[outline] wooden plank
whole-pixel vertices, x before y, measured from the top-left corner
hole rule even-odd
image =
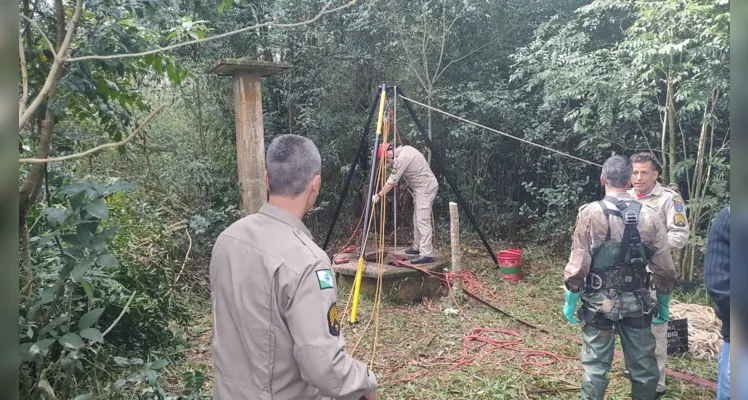
[[[241,73],[249,73],[261,76],[268,76],[282,71],[291,67],[291,64],[247,59],[220,59],[210,68],[209,72],[219,75],[228,75],[232,76]]]
[[[260,76],[254,74],[242,73],[234,76],[234,88],[235,108],[237,160],[239,184],[241,189],[241,217],[258,212],[267,199],[267,193],[264,182],[265,164],[264,133]]]

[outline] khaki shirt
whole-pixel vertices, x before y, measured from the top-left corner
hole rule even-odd
[[[657,181],[655,185],[650,193],[640,198],[636,196],[634,189],[629,189],[629,194],[638,201],[642,203],[650,206],[657,211],[667,228],[668,234],[668,241],[671,249],[682,249],[687,243],[690,235],[683,198],[674,190],[664,187]]]
[[[387,183],[395,186],[402,177],[407,184],[413,191],[416,196],[420,195],[424,195],[437,192],[438,186],[438,182],[429,166],[428,162],[421,152],[410,146],[400,146],[394,150],[394,173],[388,177]]]
[[[577,292],[584,287],[585,279],[590,270],[592,258],[592,249],[601,245],[605,240],[608,227],[608,222],[603,210],[598,202],[592,202],[580,207],[574,232],[570,258],[564,272],[564,281],[571,290]],[[676,274],[671,254],[669,250],[667,231],[663,223],[655,210],[647,206],[642,206],[637,227],[641,238],[641,243],[653,250],[653,254],[649,260],[649,266],[654,276],[655,286],[659,292],[669,292],[676,283]],[[623,221],[615,215],[609,217],[612,241],[620,243],[623,237],[624,225]],[[630,200],[633,198],[627,193],[615,193],[610,195],[620,200]],[[614,204],[606,202],[609,208],[617,209]]]
[[[215,370],[215,385],[214,398],[218,400],[261,399],[311,399],[332,398],[357,400],[363,395],[376,389],[377,383],[374,375],[365,364],[352,358],[346,351],[337,308],[337,285],[328,256],[313,242],[310,232],[298,218],[275,206],[264,204],[258,213],[245,217],[231,225],[218,238],[213,249],[210,268],[213,314],[213,358]]]

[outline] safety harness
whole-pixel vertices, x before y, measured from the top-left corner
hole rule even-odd
[[[614,289],[620,291],[632,291],[649,287],[649,276],[646,270],[646,255],[642,247],[640,235],[637,226],[642,205],[636,201],[623,201],[607,195],[599,204],[603,210],[608,224],[605,242],[611,241],[611,233],[609,216],[613,215],[623,220],[625,228],[614,268],[594,269],[588,274],[586,281],[588,289],[596,290],[605,289]],[[606,204],[607,201],[616,205],[616,209],[609,208]]]

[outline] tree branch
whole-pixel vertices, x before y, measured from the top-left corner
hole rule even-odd
[[[127,302],[121,312],[111,325],[102,333],[102,336],[105,336],[113,329],[123,316],[125,312],[129,309],[129,307],[134,297],[137,292],[136,291],[132,293],[132,294]]]
[[[166,107],[164,104],[157,109],[150,113],[136,129],[126,138],[118,142],[104,144],[82,152],[60,157],[52,158],[25,158],[19,159],[19,163],[41,164],[45,163],[62,161],[84,157],[93,153],[109,148],[117,147],[125,144],[133,140],[152,119]]]
[[[69,62],[98,59],[99,60],[107,60],[131,57],[138,57],[163,52],[174,49],[215,40],[252,30],[265,27],[272,27],[283,28],[296,27],[306,25],[316,21],[324,15],[336,12],[349,7],[355,4],[357,0],[352,0],[342,6],[327,11],[333,0],[330,0],[315,17],[309,20],[295,23],[287,23],[267,22],[212,36],[159,48],[137,53],[127,53],[104,56],[95,55],[67,58],[64,61]]]
[[[27,69],[25,57],[25,53],[23,43],[23,35],[19,34],[19,53],[20,67],[22,79],[22,93],[21,98],[19,104],[19,119],[25,110],[26,105],[28,101],[28,82]],[[20,23],[19,26],[20,29]]]
[[[50,50],[55,58],[57,57],[57,52],[56,52],[53,44],[49,38],[38,24],[37,22],[30,18],[22,14],[20,16],[28,21],[40,34],[45,40]]]
[[[411,68],[421,84],[424,90],[427,90],[427,86],[425,82],[421,77],[418,72],[415,66],[415,62],[409,51],[408,47],[406,46],[404,42],[403,43],[403,47],[405,51],[406,57],[407,57],[409,62],[408,65]]]
[[[62,67],[63,61],[60,55],[65,54],[69,46],[82,10],[83,0],[77,0],[75,12],[71,20],[68,25],[66,34],[61,44],[58,42],[59,47],[57,52],[55,53],[55,57],[44,85],[33,101],[24,112],[19,119],[19,131],[44,100],[53,85],[57,85],[58,79],[53,79]]]
[[[439,73],[434,79],[435,83],[441,75],[454,63],[458,62],[468,57],[478,51],[488,46],[492,42],[488,42],[478,47],[477,47],[463,56],[449,62]]]

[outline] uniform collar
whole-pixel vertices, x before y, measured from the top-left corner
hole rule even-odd
[[[293,228],[302,232],[306,235],[311,239],[313,238],[308,228],[304,225],[302,221],[295,216],[284,210],[278,207],[272,205],[266,202],[259,211],[259,213],[265,214],[286,224]]]
[[[644,198],[650,196],[658,196],[660,195],[662,191],[662,187],[660,183],[656,181],[654,186],[652,190],[647,194],[640,198]],[[628,192],[631,196],[636,196],[636,194],[635,189],[631,188]]]
[[[619,200],[632,200],[633,198],[631,194],[627,192],[618,192],[616,193],[606,194],[606,198],[607,196],[615,198]]]

